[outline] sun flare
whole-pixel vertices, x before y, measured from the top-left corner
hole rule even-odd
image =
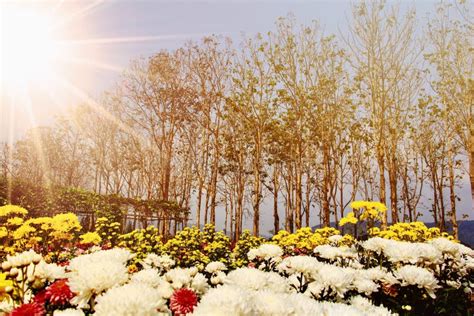
[[[1,33],[0,49],[1,59],[1,79],[2,85],[6,86],[8,90],[20,88],[24,88],[31,84],[46,83],[52,79],[53,75],[58,69],[58,61],[64,57],[64,51],[61,46],[59,41],[55,38],[53,30],[54,20],[52,16],[43,11],[35,10],[19,7],[8,7],[2,8]]]

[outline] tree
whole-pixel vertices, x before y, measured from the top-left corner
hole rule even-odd
[[[354,79],[357,87],[360,100],[369,123],[372,145],[375,149],[376,160],[378,165],[379,187],[379,194],[378,199],[383,203],[387,202],[386,189],[386,172],[388,173],[390,192],[390,200],[392,222],[398,222],[398,181],[397,173],[398,167],[397,154],[405,126],[407,115],[420,86],[420,73],[416,66],[421,52],[419,45],[415,45],[414,33],[415,29],[415,12],[411,9],[402,19],[396,7],[386,8],[384,1],[375,1],[369,3],[363,2],[353,7],[353,23],[350,34],[346,41],[352,53],[350,57],[356,75]],[[387,216],[384,221],[385,226],[387,222]]]

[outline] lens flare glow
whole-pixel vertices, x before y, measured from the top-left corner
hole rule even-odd
[[[57,70],[59,60],[64,57],[65,51],[62,50],[60,42],[55,39],[52,28],[53,20],[51,16],[44,12],[38,10],[34,11],[16,7],[5,7],[6,12],[2,12],[1,31],[1,83],[9,90],[13,89],[24,88],[30,84],[43,83],[47,83],[51,78],[53,72]]]

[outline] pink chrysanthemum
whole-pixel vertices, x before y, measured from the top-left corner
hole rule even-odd
[[[170,308],[175,315],[185,315],[193,311],[198,302],[198,298],[196,294],[192,289],[185,288],[175,290],[173,294],[170,299]]]
[[[29,304],[24,304],[19,306],[12,311],[9,315],[10,316],[42,316],[46,315],[46,312],[43,306],[40,305],[35,303],[27,303]]]
[[[45,298],[50,304],[55,305],[64,305],[68,304],[75,295],[70,289],[67,283],[67,279],[62,279],[56,281],[52,284],[46,289]]]

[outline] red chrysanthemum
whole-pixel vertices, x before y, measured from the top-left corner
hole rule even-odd
[[[27,303],[29,304],[25,304],[21,305],[13,310],[10,314],[10,316],[42,316],[46,315],[46,312],[43,306],[40,305],[35,303]]]
[[[185,315],[193,311],[198,302],[198,298],[196,294],[192,289],[185,288],[175,290],[173,294],[170,299],[170,308],[175,315]]]
[[[62,279],[56,281],[52,284],[46,289],[45,298],[50,304],[55,305],[63,305],[68,304],[75,295],[70,289],[67,283],[67,279]]]
[[[64,267],[70,266],[69,265],[69,260],[65,260],[65,261],[58,262],[57,265]]]
[[[46,301],[46,289],[45,291],[44,289],[37,293],[36,293],[33,299],[33,303],[38,304],[36,305],[44,306]]]

